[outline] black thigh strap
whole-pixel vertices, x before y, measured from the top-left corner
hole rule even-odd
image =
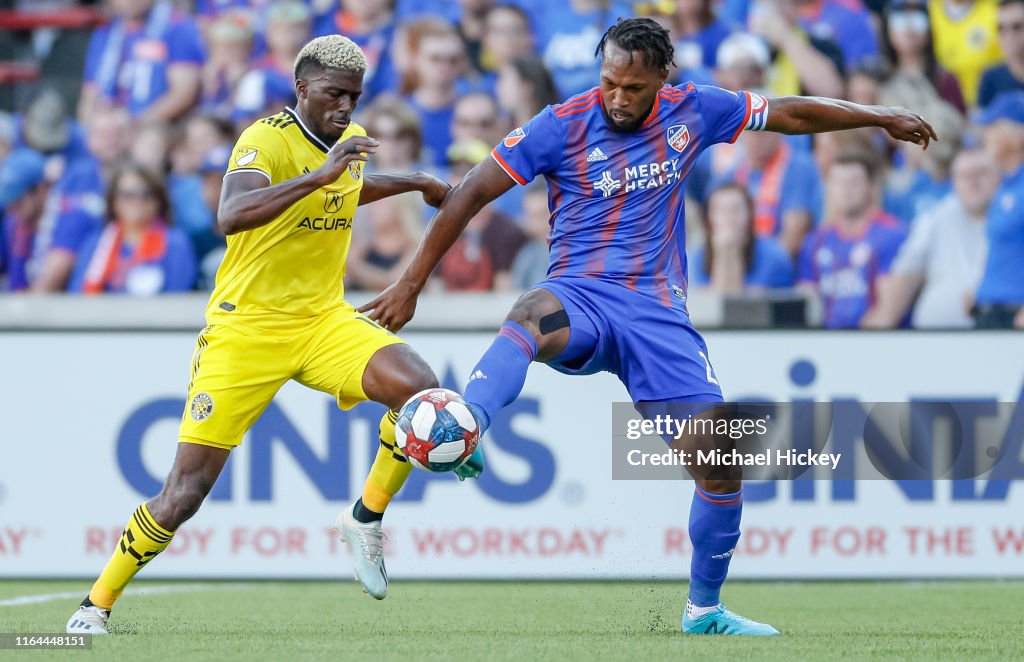
[[[565,310],[560,310],[546,315],[539,320],[539,327],[540,333],[545,335],[562,329],[570,326],[570,322],[569,317]]]

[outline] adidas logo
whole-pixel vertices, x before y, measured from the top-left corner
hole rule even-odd
[[[735,548],[733,548],[724,553],[712,555],[711,558],[719,560],[725,560],[731,558],[735,552]]]
[[[477,370],[470,376],[469,381],[472,381],[478,379],[487,379],[487,377],[481,370]]]
[[[609,157],[603,153],[603,152],[598,146],[594,150],[589,153],[586,160],[588,163],[608,160]]]

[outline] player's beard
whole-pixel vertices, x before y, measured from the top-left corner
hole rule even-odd
[[[653,109],[653,101],[651,106],[646,113],[644,113],[638,118],[632,120],[626,124],[617,123],[609,114],[603,103],[600,107],[607,126],[614,132],[619,133],[631,133],[640,129],[644,122],[650,114]]]

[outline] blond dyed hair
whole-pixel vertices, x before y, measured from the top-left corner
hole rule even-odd
[[[310,64],[316,65],[324,69],[330,69],[354,73],[362,75],[367,71],[368,64],[365,54],[359,46],[349,38],[336,34],[316,37],[305,45],[300,51],[296,58],[294,70],[295,76],[299,77],[300,69]]]

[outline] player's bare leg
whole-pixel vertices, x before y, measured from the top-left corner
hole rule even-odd
[[[362,389],[369,399],[387,405],[389,409],[380,422],[380,446],[359,499],[340,514],[335,527],[340,531],[342,541],[352,545],[356,574],[367,593],[377,599],[386,598],[388,582],[383,555],[383,534],[381,523],[384,513],[391,500],[407,479],[412,469],[411,465],[395,445],[394,432],[398,411],[405,402],[420,391],[438,386],[438,380],[426,362],[407,345],[396,344],[383,347],[371,357],[362,377]]]
[[[182,441],[178,446],[174,463],[159,495],[150,501],[139,506],[130,518],[110,559],[79,608],[68,621],[66,628],[68,633],[87,634],[107,634],[106,626],[112,607],[133,577],[170,544],[175,531],[196,513],[218,477],[229,455],[227,449]]]

